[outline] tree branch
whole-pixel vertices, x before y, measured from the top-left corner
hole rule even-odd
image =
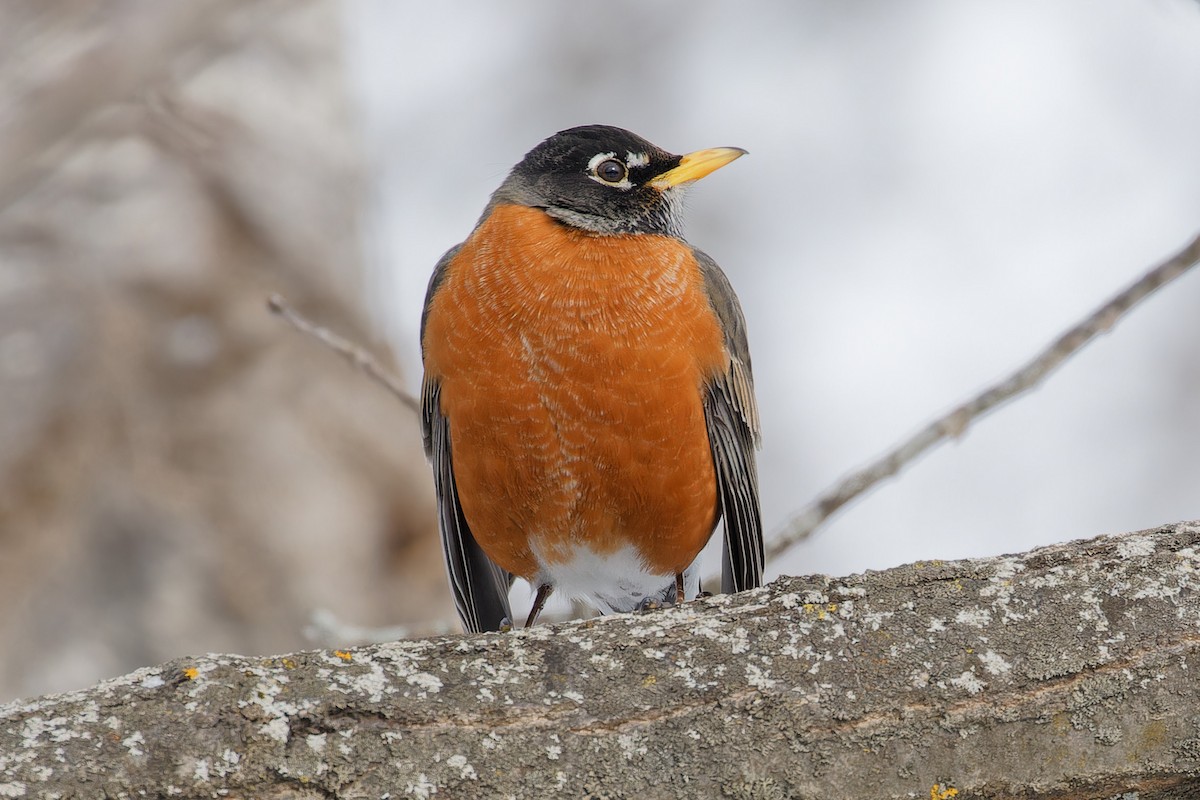
[[[781,530],[768,538],[766,545],[766,559],[771,561],[808,537],[834,513],[884,480],[895,475],[906,465],[936,445],[965,434],[971,424],[1002,405],[1037,386],[1053,371],[1099,334],[1107,332],[1137,303],[1186,272],[1200,260],[1200,233],[1193,240],[1068,330],[1022,367],[973,398],[938,418],[873,462],[847,476],[786,522]]]
[[[271,312],[280,316],[298,330],[315,338],[343,357],[386,389],[414,412],[420,413],[420,402],[403,388],[397,379],[377,362],[369,353],[343,337],[310,321],[298,312],[279,294],[272,294],[268,299],[267,305]]]
[[[1043,548],[1018,556],[951,562],[926,562],[843,579],[787,577],[757,591],[711,598],[643,615],[622,615],[509,633],[440,638],[276,657],[211,656],[173,661],[78,692],[0,706],[0,797],[226,796],[312,798],[512,796],[902,798],[914,797],[1099,798],[1134,792],[1143,800],[1194,797],[1200,788],[1200,684],[1194,674],[1200,654],[1200,523],[1181,523],[1150,531]]]

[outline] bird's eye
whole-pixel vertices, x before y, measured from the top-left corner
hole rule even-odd
[[[602,180],[609,183],[618,183],[626,177],[627,171],[625,164],[616,159],[611,158],[605,160],[598,165],[595,170],[595,174]]]

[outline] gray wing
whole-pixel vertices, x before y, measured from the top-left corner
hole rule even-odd
[[[451,451],[451,434],[449,421],[440,411],[440,383],[426,372],[422,386],[421,413],[424,447],[433,469],[440,530],[445,560],[456,608],[465,630],[471,633],[499,629],[503,620],[512,620],[507,593],[513,578],[488,558],[476,541],[463,514],[455,481]],[[443,280],[447,266],[462,245],[448,251],[437,264],[429,284],[422,313],[420,334],[423,360],[425,326],[431,299]]]
[[[722,591],[728,593],[761,586],[764,561],[763,541],[755,451],[760,442],[760,429],[744,318],[739,302],[727,278],[716,263],[705,253],[694,249],[709,301],[721,324],[730,360],[725,371],[709,382],[705,388],[704,406],[708,435],[713,458],[725,538],[722,563]]]

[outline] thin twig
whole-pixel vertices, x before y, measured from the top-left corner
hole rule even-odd
[[[303,628],[303,635],[312,645],[320,647],[343,647],[394,642],[407,639],[443,636],[455,632],[458,627],[437,621],[415,625],[398,625],[382,627],[364,627],[342,621],[329,609],[316,609],[311,613],[308,624]]]
[[[780,532],[770,538],[766,546],[767,559],[777,558],[793,546],[807,538],[835,512],[885,479],[897,474],[904,466],[934,446],[965,434],[970,425],[998,407],[1037,386],[1053,371],[1099,334],[1107,332],[1137,303],[1187,271],[1200,260],[1200,234],[1177,253],[1155,267],[1059,337],[1033,359],[1012,374],[928,425],[879,459],[849,475],[787,521]]]
[[[397,397],[400,401],[415,412],[420,413],[420,403],[414,396],[405,390],[398,380],[386,370],[367,352],[348,340],[310,321],[299,313],[279,294],[271,294],[266,303],[270,311],[280,316],[300,331],[312,336],[342,356]]]

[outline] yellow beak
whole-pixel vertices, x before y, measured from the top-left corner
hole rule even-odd
[[[696,151],[684,155],[679,165],[653,179],[649,185],[661,191],[701,179],[712,172],[746,154],[746,150],[739,148],[722,147]]]

